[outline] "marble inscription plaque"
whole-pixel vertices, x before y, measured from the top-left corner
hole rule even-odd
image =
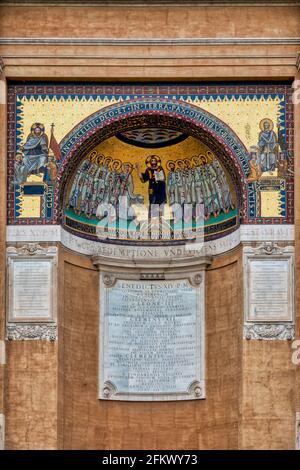
[[[245,303],[246,313],[245,318],[246,322],[293,322],[293,298],[294,294],[293,267],[293,253],[286,250],[275,248],[273,252],[264,254],[261,249],[255,249],[247,248],[245,252]]]
[[[251,260],[250,265],[249,294],[249,320],[265,320],[266,318],[279,319],[288,319],[289,315],[289,303],[288,301],[289,287],[288,283],[289,279],[288,264],[286,260],[278,260],[267,259],[263,260]]]
[[[113,287],[102,286],[102,301],[101,310],[102,344],[100,358],[101,367],[100,376],[100,398],[126,400],[170,400],[204,398],[203,360],[204,346],[202,337],[203,329],[202,288],[192,286],[187,279],[181,280],[152,281],[142,280],[117,280]]]
[[[10,298],[9,321],[29,321],[33,319],[36,321],[52,320],[52,261],[47,259],[38,259],[32,258],[30,259],[15,259],[11,262],[10,279]]]

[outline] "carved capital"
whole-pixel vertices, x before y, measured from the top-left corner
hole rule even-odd
[[[255,323],[244,325],[244,338],[248,340],[293,340],[295,333],[294,325],[285,323],[276,324],[274,323],[264,323],[262,324]]]
[[[253,249],[255,255],[262,255],[260,254],[267,255],[281,254],[283,253],[283,249],[273,242],[266,242],[261,245]]]
[[[294,252],[294,247],[292,246],[278,246],[275,242],[271,241],[267,241],[256,247],[246,246],[244,248],[244,253],[254,256],[269,255],[283,255],[290,254]]]
[[[28,256],[41,255],[55,255],[57,252],[57,247],[55,246],[47,247],[43,247],[41,246],[37,243],[29,243],[27,244],[26,244],[21,247],[16,247],[12,246],[7,248],[7,254],[14,255],[24,255]]]
[[[7,340],[11,341],[13,340],[17,340],[21,341],[26,340],[40,340],[55,341],[57,338],[57,324],[7,324]]]

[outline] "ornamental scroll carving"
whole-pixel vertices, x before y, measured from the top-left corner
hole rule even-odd
[[[56,324],[45,324],[41,325],[33,324],[8,324],[7,327],[7,340],[9,341],[16,340],[20,341],[29,340],[42,340],[53,341],[57,340],[57,328]]]

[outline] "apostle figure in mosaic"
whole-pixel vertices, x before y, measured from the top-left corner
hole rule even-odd
[[[99,155],[98,158],[97,163],[99,167],[98,180],[96,188],[96,192],[94,201],[93,206],[93,214],[96,215],[98,210],[98,207],[103,203],[105,195],[105,180],[107,168],[104,164],[105,158],[103,155]]]
[[[120,193],[120,183],[121,185],[119,169],[120,171],[122,164],[123,163],[119,160],[113,160],[111,169],[112,167],[110,178],[111,189],[110,196],[110,203],[115,206],[118,202],[119,197]]]
[[[111,157],[107,157],[104,161],[104,197],[103,202],[107,204],[111,203],[110,202],[111,192],[112,191],[111,184],[112,179],[111,176],[111,167],[112,159]]]
[[[219,213],[220,209],[220,201],[217,187],[216,186],[214,177],[213,179],[213,174],[208,163],[202,167],[205,198],[204,197],[204,201],[206,212],[206,218],[212,215],[216,217]]]
[[[199,156],[194,156],[193,158],[192,156],[192,161],[194,168],[194,180],[195,202],[195,207],[194,214],[197,221],[205,216],[204,215],[204,198],[203,177],[201,165]]]
[[[177,167],[175,172],[176,174],[176,180],[178,196],[178,202],[179,204],[183,204],[185,203],[187,198],[186,199],[185,187],[186,189],[185,180],[185,175],[184,170],[185,166],[183,161],[181,160],[177,160],[176,165],[177,163]]]
[[[195,156],[191,158],[194,165],[194,180],[195,200],[196,204],[202,204],[204,203],[203,184],[203,180],[202,182],[203,177],[201,169],[201,164],[199,156]]]
[[[122,166],[122,170],[120,174],[119,207],[119,215],[120,219],[130,220],[136,217],[135,211],[132,206],[135,204],[144,204],[144,199],[142,195],[134,193],[134,186],[132,174],[133,169],[133,165],[129,162],[125,162]]]
[[[223,169],[221,165],[217,159],[213,159],[209,166],[214,170],[216,177],[216,184],[219,202],[219,212],[221,209],[225,213],[229,212],[229,210],[234,209],[234,203],[233,203],[229,186]]]
[[[184,173],[184,184],[185,202],[188,204],[194,204],[195,202],[195,196],[194,175],[194,171],[192,167],[191,161],[189,159],[185,159],[184,161],[185,167],[183,171]]]
[[[72,184],[70,192],[69,201],[68,206],[74,208],[75,210],[78,204],[78,203],[80,191],[79,192],[80,182],[85,179],[85,173],[89,167],[91,162],[87,159],[85,159],[80,165],[78,169]]]
[[[176,166],[174,161],[170,160],[172,161],[168,161],[166,166],[169,173],[167,179],[167,189],[169,205],[173,205],[174,204],[179,203],[178,191],[176,174],[175,170]]]
[[[90,217],[92,210],[92,204],[93,188],[94,180],[97,169],[97,168],[94,163],[92,163],[87,173],[83,184],[81,190],[81,199],[79,209],[79,214],[83,213],[89,217]]]
[[[273,129],[274,125],[271,119],[266,118],[261,120],[260,125],[261,132],[259,134],[259,139],[258,143],[260,158],[260,162],[261,168],[263,172],[270,171],[274,171],[276,167],[277,160],[278,146],[277,138],[276,134]]]

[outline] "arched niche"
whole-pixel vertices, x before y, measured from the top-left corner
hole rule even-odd
[[[60,145],[62,152],[62,162],[59,170],[57,186],[55,196],[55,218],[57,223],[63,223],[63,211],[68,185],[80,163],[88,153],[101,143],[118,134],[138,128],[156,128],[169,129],[180,132],[199,140],[215,155],[225,169],[234,187],[238,211],[238,226],[247,217],[248,199],[246,179],[249,172],[247,150],[233,131],[223,122],[206,111],[187,103],[170,100],[149,100],[140,99],[133,101],[128,101],[107,107],[95,113],[77,125],[62,141]]]

